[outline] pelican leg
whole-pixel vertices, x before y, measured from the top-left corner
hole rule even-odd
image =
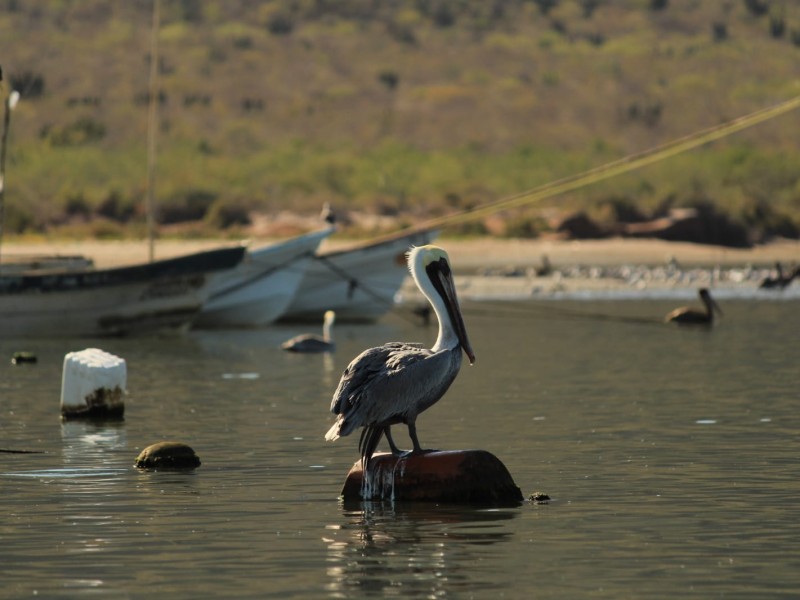
[[[384,429],[384,434],[389,445],[391,450],[392,454],[396,456],[400,455],[404,452],[398,448],[393,439],[390,430],[390,426],[386,426]]]
[[[414,423],[413,421],[408,423],[408,431],[413,445],[413,449],[407,453],[411,454],[431,452],[436,451],[432,449],[422,449],[417,436],[415,421]]]

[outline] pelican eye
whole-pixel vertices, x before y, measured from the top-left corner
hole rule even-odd
[[[448,261],[443,256],[435,260],[431,260],[425,267],[425,270],[431,280],[436,280],[434,274],[438,272],[442,275],[446,276],[450,274],[450,269]]]

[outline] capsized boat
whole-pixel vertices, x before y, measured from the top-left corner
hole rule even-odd
[[[285,321],[320,321],[327,310],[334,310],[338,322],[371,322],[380,318],[395,305],[395,297],[405,279],[409,274],[406,262],[406,254],[411,247],[429,244],[438,234],[437,230],[416,230],[341,249],[318,252],[305,274],[296,295],[280,320]]]
[[[234,269],[215,274],[210,281],[210,295],[194,325],[199,328],[212,327],[254,327],[267,325],[283,314],[295,296],[302,280],[321,242],[335,231],[332,226],[302,235],[274,244],[248,250],[243,261]]]
[[[200,252],[180,257],[127,266],[104,269],[39,269],[22,272],[0,273],[0,337],[37,336],[57,337],[72,336],[103,336],[150,332],[154,330],[185,328],[199,313],[209,294],[208,282],[211,273],[233,269],[243,260],[247,248],[242,245]]]

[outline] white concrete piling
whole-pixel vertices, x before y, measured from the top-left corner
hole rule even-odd
[[[61,412],[63,418],[120,419],[124,413],[124,396],[126,392],[127,369],[125,360],[117,356],[96,348],[90,348],[66,354],[64,360],[61,397]]]

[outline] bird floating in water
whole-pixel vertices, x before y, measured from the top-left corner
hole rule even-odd
[[[332,338],[331,330],[335,320],[335,315],[334,311],[329,310],[325,312],[323,326],[323,334],[321,337],[314,334],[302,334],[294,337],[282,343],[282,348],[287,351],[302,353],[312,353],[333,352],[335,349],[335,344]]]
[[[775,276],[766,277],[759,285],[759,289],[777,289],[781,290],[785,288],[796,278],[800,278],[800,267],[794,268],[790,273],[786,274],[784,272],[780,262],[776,262],[775,267]]]
[[[359,446],[364,470],[384,434],[394,456],[404,454],[394,443],[390,430],[391,425],[406,423],[413,446],[412,453],[424,452],[417,437],[416,420],[419,414],[437,402],[445,393],[457,375],[461,365],[463,350],[472,365],[475,360],[458,302],[448,255],[443,249],[432,245],[411,248],[407,256],[408,266],[415,283],[431,304],[439,323],[438,338],[431,349],[423,348],[421,344],[393,342],[365,350],[351,362],[344,372],[332,399],[331,412],[339,416],[325,436],[326,440],[333,441],[363,427]]]
[[[695,309],[688,307],[677,308],[666,315],[665,320],[672,323],[683,324],[712,325],[715,311],[721,315],[723,314],[721,309],[711,296],[709,290],[702,287],[699,291],[699,296],[705,307],[705,311]]]

